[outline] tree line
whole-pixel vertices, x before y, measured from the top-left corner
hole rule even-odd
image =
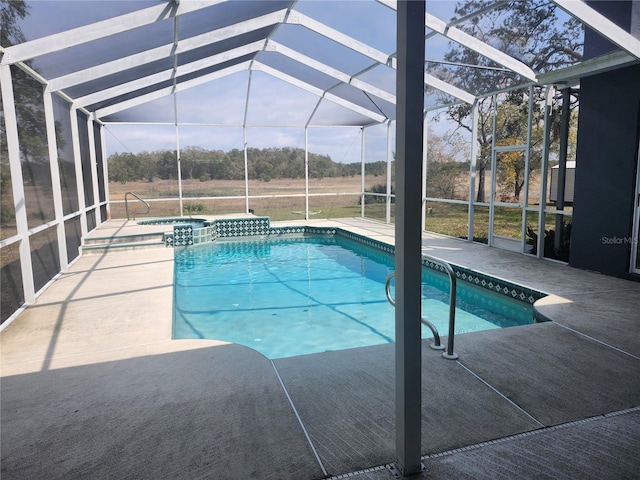
[[[115,153],[108,158],[109,180],[115,182],[146,181],[150,182],[156,179],[177,179],[178,174],[176,150],[161,150],[152,152],[128,153]],[[244,152],[236,148],[226,152],[221,150],[209,150],[198,147],[188,147],[180,151],[180,161],[181,175],[183,179],[215,180],[241,180],[245,179],[244,164]],[[257,179],[267,182],[273,179],[289,178],[293,179],[305,177],[305,151],[300,148],[283,147],[285,148],[247,148],[247,170],[250,179]],[[361,175],[361,162],[349,163],[339,163],[332,160],[329,155],[309,153],[309,177],[319,179],[327,177],[339,177]],[[386,162],[378,161],[365,164],[365,173],[373,175],[384,175],[386,171]]]

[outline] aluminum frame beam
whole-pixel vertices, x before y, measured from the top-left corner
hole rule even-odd
[[[396,69],[396,65],[395,58],[354,39],[310,18],[293,11],[286,23],[299,24],[329,39],[370,58],[380,64]],[[475,98],[473,95],[465,91],[425,73],[425,83],[454,97],[471,104]],[[370,86],[354,77],[349,77],[345,74],[337,76],[318,68],[321,71],[363,90],[378,96],[386,100],[390,97],[388,93],[384,96],[379,95],[373,91],[369,91]],[[395,103],[395,96],[393,96],[393,103]],[[345,77],[350,78],[347,82]],[[382,92],[379,88],[375,90]],[[314,68],[310,63],[306,63]],[[395,4],[393,7],[395,11]]]
[[[569,0],[551,0],[562,9],[582,23],[607,39],[636,58],[640,60],[640,39],[636,38],[626,31],[585,3],[581,1]]]
[[[579,83],[580,79],[613,70],[637,64],[638,60],[624,50],[613,53],[586,60],[578,64],[557,70],[542,74],[538,76],[538,81],[540,85],[561,84],[571,86]]]
[[[282,72],[274,68],[255,60],[252,69],[262,71],[291,84],[332,102],[347,108],[380,123],[384,122],[387,118],[380,114],[369,110],[346,100],[336,95],[309,84],[303,81]]]
[[[425,26],[430,29],[461,45],[473,50],[487,58],[524,77],[534,82],[537,82],[537,77],[535,72],[523,63],[506,54],[442,20],[434,15],[427,12],[425,15]],[[384,0],[383,4],[394,10],[398,9],[395,1]]]
[[[264,45],[264,40],[260,40],[255,42],[232,49],[223,52],[206,58],[170,69],[151,75],[144,77],[81,97],[77,98],[75,102],[77,107],[83,107],[127,94],[151,85],[156,84],[173,79],[195,72],[199,70],[223,63],[252,53],[256,53],[262,49]]]
[[[475,100],[475,96],[453,85],[449,84],[444,81],[437,78],[425,72],[424,77],[424,82],[425,84],[437,89],[469,104],[473,104]]]
[[[462,45],[505,67],[529,80],[536,82],[537,78],[536,73],[530,68],[521,62],[493,47],[481,41],[461,30],[455,27],[449,27],[446,22],[427,12],[425,16],[425,26]]]
[[[333,41],[341,44],[365,56],[373,59],[382,64],[389,64],[391,56],[362,42],[309,17],[295,10],[293,10],[285,22],[291,24],[301,25]]]
[[[172,43],[136,54],[128,56],[109,62],[62,76],[50,80],[47,89],[57,91],[98,78],[165,58],[173,54],[180,54],[230,38],[282,22],[286,13],[286,8],[265,15],[231,25],[196,36],[180,40],[177,46]]]
[[[395,95],[356,78],[356,76],[352,76],[340,70],[325,64],[273,40],[270,39],[264,51],[274,51],[308,66],[325,74],[352,86],[392,103],[395,103]]]
[[[93,113],[93,118],[98,119],[121,111],[126,109],[135,107],[154,100],[168,96],[175,92],[179,92],[211,81],[220,78],[242,71],[248,70],[251,61],[249,60],[238,64],[179,84],[175,86],[166,87],[147,94],[144,94],[104,108],[97,110]]]
[[[188,2],[177,2],[165,3],[97,22],[43,37],[5,48],[5,53],[2,59],[1,64],[12,64],[17,62],[29,60],[34,58],[120,33],[180,15],[210,7],[228,0],[215,0],[197,1],[193,0]]]

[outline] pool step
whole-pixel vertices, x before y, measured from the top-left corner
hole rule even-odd
[[[152,233],[146,233],[130,235],[125,235],[106,237],[97,237],[85,238],[83,243],[82,250],[83,254],[105,253],[109,251],[122,251],[138,249],[165,247],[164,238],[164,232],[154,232]]]

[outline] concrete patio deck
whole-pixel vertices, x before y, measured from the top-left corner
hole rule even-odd
[[[170,478],[245,479],[298,479],[337,478],[387,480],[394,477],[385,466],[395,460],[394,351],[392,344],[271,360],[246,347],[210,340],[171,340],[173,280],[173,250],[163,248],[84,255],[0,334],[1,360],[2,479]],[[446,360],[426,345],[423,351],[423,385],[422,450],[426,472],[414,478],[506,478],[603,479],[640,478],[640,284],[428,233],[423,240],[424,253],[551,294],[536,306],[550,322],[456,336],[457,361]],[[333,225],[393,244],[393,226],[363,219],[313,220],[309,225]],[[132,222],[110,221],[92,235],[131,234],[150,230]]]

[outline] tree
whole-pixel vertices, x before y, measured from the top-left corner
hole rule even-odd
[[[557,6],[552,2],[534,5],[529,2],[505,2],[481,16],[476,16],[457,27],[476,38],[522,61],[537,72],[545,72],[581,60],[581,29],[577,20],[571,19],[563,23],[559,21]],[[451,42],[444,60],[457,65],[477,65],[477,68],[464,68],[448,65],[436,65],[433,70],[439,77],[469,92],[480,95],[507,88],[513,83],[515,74],[501,70],[495,70],[496,64],[476,52]],[[493,135],[492,121],[498,107],[506,103],[512,105],[513,118],[502,117],[507,127],[513,128],[515,124],[524,120],[521,108],[523,104],[522,93],[497,95],[497,105],[493,104],[491,97],[482,98],[478,104],[478,133],[479,153],[476,167],[478,186],[476,201],[485,202],[485,173],[490,164]],[[445,115],[461,128],[471,131],[469,120],[472,110],[472,105],[464,104],[449,107]],[[456,18],[463,17],[489,6],[494,2],[487,0],[468,0],[457,4],[455,11]],[[502,136],[507,139],[512,132],[508,130]],[[556,116],[553,120],[557,126],[560,119]],[[541,96],[542,90],[537,88],[536,93]],[[557,128],[552,128],[552,134],[557,134]],[[541,98],[537,98],[535,102],[540,103]]]
[[[24,19],[28,14],[29,7],[24,0],[15,0],[7,1],[3,0],[0,3],[0,46],[7,47],[27,41],[19,26],[19,19]]]
[[[460,151],[465,147],[459,140],[459,135],[447,136],[441,136],[429,131],[428,134],[428,142],[426,172],[426,196],[430,197],[448,199],[455,199],[463,197],[456,191],[456,187],[460,182],[461,178],[468,176],[469,163],[457,160],[465,155]]]

